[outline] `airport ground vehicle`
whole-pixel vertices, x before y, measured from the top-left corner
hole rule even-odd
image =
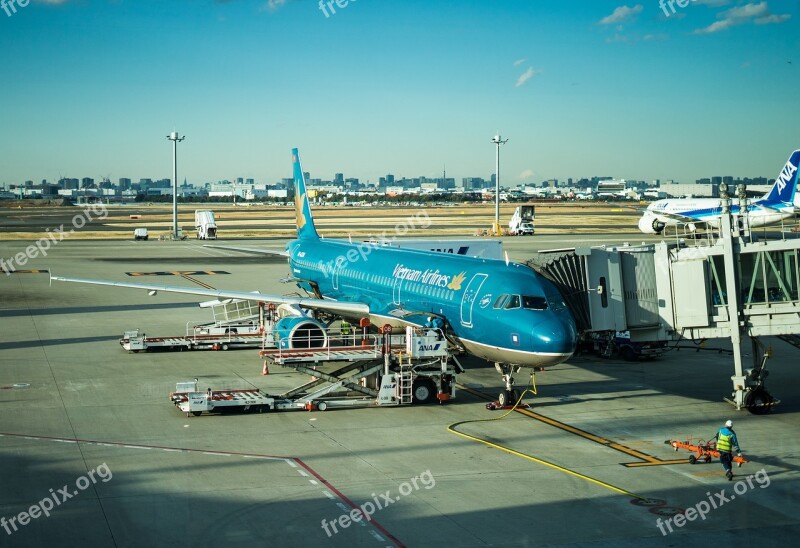
[[[633,341],[629,331],[600,331],[598,332],[589,332],[584,334],[579,344],[584,351],[590,351],[606,358],[619,356],[626,361],[636,361],[640,359],[654,359],[659,357],[663,354],[667,341]]]
[[[146,228],[136,228],[134,231],[134,239],[138,241],[139,240],[148,240],[148,229]]]
[[[514,235],[533,235],[535,231],[534,224],[535,211],[533,205],[531,205],[517,207],[509,223],[509,234]]]
[[[361,334],[329,328],[318,340],[309,339],[307,348],[285,348],[280,343],[260,352],[265,359],[265,374],[269,364],[293,369],[301,373],[311,375],[312,380],[281,395],[270,395],[257,388],[211,390],[198,390],[198,381],[179,383],[169,399],[182,411],[196,416],[206,412],[291,410],[325,410],[331,408],[393,406],[413,404],[443,403],[455,397],[456,372],[462,368],[452,365],[449,346],[441,331],[408,327],[403,334],[393,333],[388,325],[379,335],[370,334],[365,339]]]
[[[195,227],[197,231],[197,239],[217,239],[217,226],[215,222],[214,212],[210,210],[195,210]]]

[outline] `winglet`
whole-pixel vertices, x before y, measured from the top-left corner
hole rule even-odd
[[[795,150],[777,177],[771,190],[764,196],[764,200],[769,204],[794,204],[796,191],[798,180],[798,168],[800,165],[800,150]]]
[[[292,153],[293,171],[294,181],[296,220],[298,238],[303,239],[320,239],[314,225],[308,200],[304,176],[299,157],[298,148],[293,148]]]

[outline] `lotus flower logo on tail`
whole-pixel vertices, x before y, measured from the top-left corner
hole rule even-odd
[[[296,222],[298,238],[307,239],[318,239],[319,237],[314,226],[310,208],[308,201],[304,178],[299,158],[298,149],[292,149],[292,156],[295,193],[295,202]]]

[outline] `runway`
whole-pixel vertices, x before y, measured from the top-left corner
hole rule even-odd
[[[242,544],[294,546],[536,546],[791,545],[800,531],[799,463],[800,457],[800,373],[796,367],[798,350],[778,339],[765,339],[773,348],[768,385],[782,403],[772,414],[760,417],[736,411],[721,398],[729,394],[733,366],[724,341],[708,341],[703,349],[688,341],[656,361],[631,363],[581,355],[536,375],[535,395],[525,396],[532,409],[507,415],[484,407],[500,390],[501,379],[492,366],[479,360],[465,360],[456,400],[445,405],[185,417],[167,399],[176,382],[194,379],[214,389],[256,387],[275,395],[308,381],[308,377],[278,367],[263,377],[257,350],[128,354],[116,343],[123,331],[138,328],[153,336],[183,333],[188,322],[211,321],[195,297],[54,282],[50,287],[47,273],[0,274],[0,518],[0,546],[141,546]],[[202,247],[198,241],[83,241],[66,239],[23,266],[65,276],[189,285],[181,276],[151,277],[155,273],[184,272],[210,286],[288,295],[297,289],[278,282],[289,273],[285,261]],[[728,483],[718,462],[689,465],[687,452],[676,453],[664,440],[690,437],[708,439],[730,417],[749,462]],[[504,238],[511,260],[523,261],[539,250],[605,243],[653,241],[639,233]],[[29,241],[2,241],[0,256],[9,257],[24,250]],[[247,241],[247,247],[282,248],[282,239]],[[706,506],[717,505],[690,521],[674,518]],[[374,508],[369,520],[348,518],[356,508],[368,509]],[[53,502],[48,516],[32,517],[48,498]]]

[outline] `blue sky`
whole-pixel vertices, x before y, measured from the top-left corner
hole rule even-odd
[[[33,0],[23,7],[17,1],[16,13],[0,11],[0,183],[68,177],[171,177],[173,148],[165,135],[176,129],[187,138],[179,145],[179,179],[201,182],[241,176],[268,183],[291,175],[290,148],[299,146],[305,169],[314,177],[331,178],[336,171],[375,182],[380,175],[436,177],[446,166],[448,177],[489,176],[494,170],[493,135],[498,131],[510,141],[501,149],[503,184],[598,175],[647,180],[657,178],[688,182],[709,175],[776,176],[791,151],[800,147],[800,135],[790,114],[796,111],[800,86],[800,1],[695,0],[673,11],[654,0],[624,3],[603,0],[493,1],[352,0],[326,17],[316,0]]]

